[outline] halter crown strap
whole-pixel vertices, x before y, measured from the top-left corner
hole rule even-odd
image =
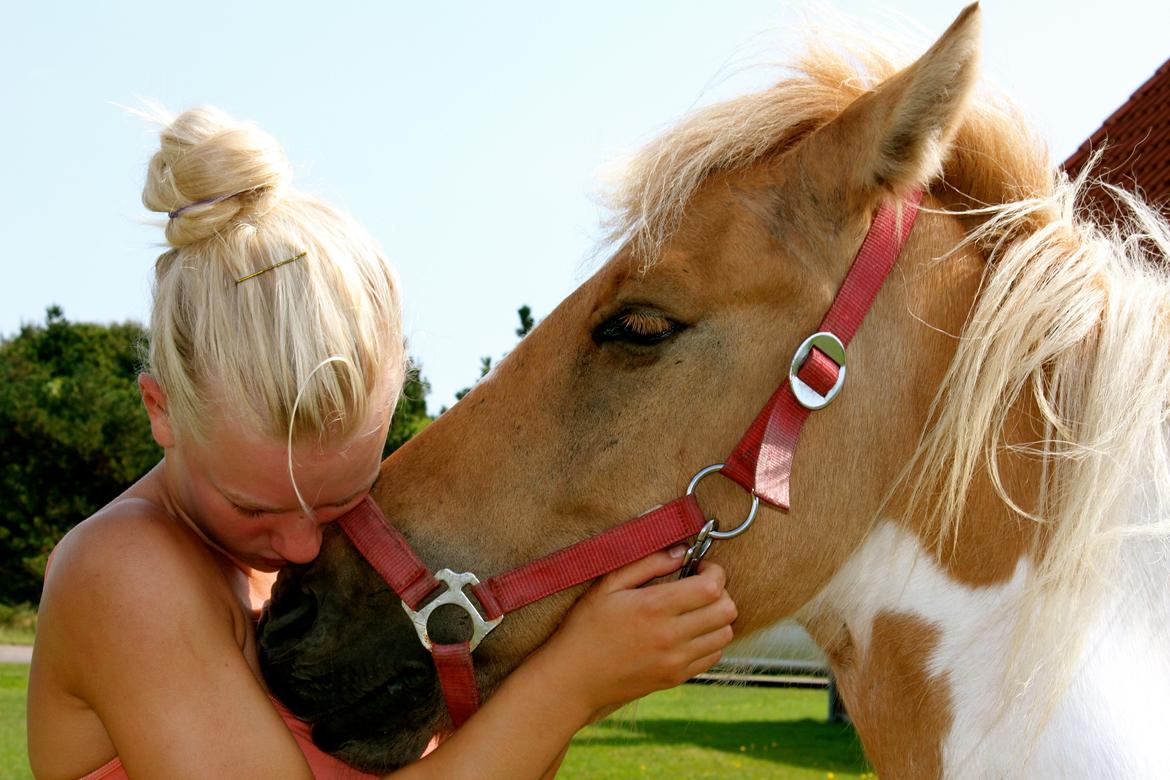
[[[555,593],[596,578],[695,535],[706,521],[694,495],[686,495],[599,534],[470,587],[484,611],[483,617],[492,620]],[[401,533],[387,522],[379,507],[368,497],[355,508],[340,518],[338,524],[365,559],[410,608],[415,608],[441,584],[417,556]]]

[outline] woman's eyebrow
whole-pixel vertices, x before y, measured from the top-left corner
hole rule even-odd
[[[341,506],[349,503],[358,497],[368,493],[380,475],[381,467],[380,459],[373,474],[363,488],[357,491],[346,498],[336,502],[327,503],[320,505],[330,507],[337,506]]]

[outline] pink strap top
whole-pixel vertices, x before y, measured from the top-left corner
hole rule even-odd
[[[322,751],[314,745],[311,739],[309,725],[299,720],[285,709],[277,700],[271,699],[281,717],[285,722],[301,749],[315,778],[319,780],[369,780],[380,776],[367,774],[353,768],[336,758]],[[119,758],[115,757],[111,761],[79,780],[130,780]]]

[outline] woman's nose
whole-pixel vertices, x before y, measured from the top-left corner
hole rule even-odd
[[[304,514],[299,514],[287,520],[274,532],[272,539],[273,550],[282,558],[292,563],[307,563],[315,559],[320,550],[322,539],[322,526],[317,518]]]

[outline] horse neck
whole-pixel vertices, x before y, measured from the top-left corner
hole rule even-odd
[[[1059,607],[1035,591],[1036,526],[1000,511],[993,517],[966,517],[958,547],[944,557],[910,524],[880,520],[850,559],[799,616],[828,653],[842,696],[876,769],[883,775],[902,777],[1071,777],[1122,777],[1155,775],[1170,763],[1170,747],[1159,731],[1170,715],[1170,570],[1163,539],[1137,536],[1123,543],[1100,589],[1079,593],[1084,609],[1059,613],[1075,620],[1054,620],[1047,610]],[[1164,517],[1170,508],[1158,505],[1157,490],[1119,498],[1118,510],[1133,515],[1131,525],[1140,525],[1146,516]],[[1033,631],[1032,619],[1047,614],[1049,619]],[[979,509],[981,491],[977,487],[971,506]]]

